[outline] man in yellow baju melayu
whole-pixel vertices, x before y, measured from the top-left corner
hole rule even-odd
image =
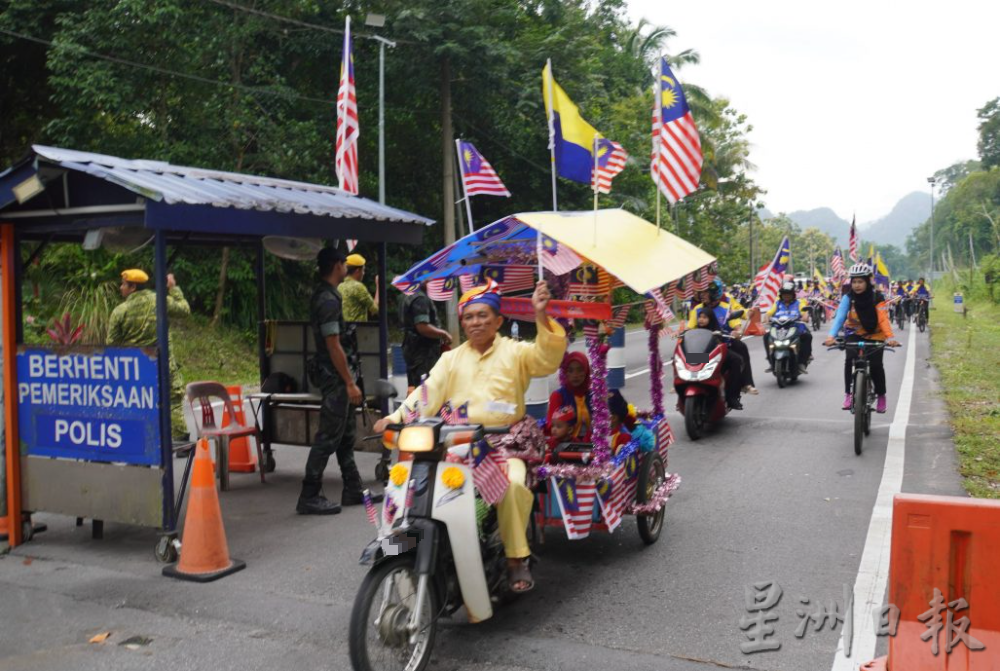
[[[459,303],[460,321],[467,340],[457,348],[443,354],[425,381],[425,390],[416,389],[397,411],[376,423],[374,431],[381,434],[389,424],[402,422],[407,413],[417,411],[424,416],[433,416],[447,400],[456,408],[468,402],[468,421],[489,427],[510,426],[525,417],[525,393],[532,378],[550,375],[557,371],[567,348],[566,333],[560,325],[545,314],[552,295],[544,281],[538,283],[532,297],[538,334],[535,343],[516,341],[498,334],[503,321],[500,311],[500,294],[498,286],[491,280],[486,286],[476,287],[463,295]],[[508,459],[508,478],[511,483],[497,508],[501,536],[509,564],[512,590],[527,591],[534,586],[526,560],[530,555],[526,532],[532,505],[532,495],[525,485],[526,467],[521,459]]]

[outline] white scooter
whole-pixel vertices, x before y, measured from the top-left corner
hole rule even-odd
[[[384,446],[412,455],[412,460],[398,462],[396,474],[388,488],[380,517],[378,537],[365,548],[360,563],[372,566],[356,596],[350,624],[349,649],[354,671],[384,671],[388,669],[423,670],[430,658],[439,617],[452,614],[464,605],[471,623],[491,618],[494,605],[513,596],[508,586],[507,564],[494,509],[477,500],[472,471],[464,462],[444,461],[449,453],[463,459],[489,433],[507,433],[507,429],[486,429],[480,425],[449,425],[436,418],[405,425],[392,425],[382,436]]]

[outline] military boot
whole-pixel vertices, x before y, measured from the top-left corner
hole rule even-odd
[[[344,506],[351,506],[358,505],[363,503],[363,486],[360,474],[356,468],[352,470],[348,469],[343,473],[344,487],[341,498],[342,502]],[[378,503],[384,500],[384,494],[380,493],[371,492],[370,495],[372,503]]]
[[[329,515],[341,513],[341,504],[328,500],[323,494],[322,489],[320,484],[307,482],[304,481],[301,493],[297,503],[296,510],[297,514],[312,515]]]

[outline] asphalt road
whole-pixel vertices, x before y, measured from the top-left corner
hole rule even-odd
[[[831,668],[841,628],[796,636],[802,599],[844,607],[844,588],[854,585],[878,488],[906,359],[904,353],[886,355],[890,401],[888,414],[877,416],[863,455],[853,454],[851,416],[841,410],[843,355],[815,347],[815,362],[799,383],[781,391],[765,373],[760,341],[750,341],[760,396],[744,397],[745,410],[731,415],[697,444],[686,439],[680,414],[669,412],[677,440],[670,453],[669,470],[680,473],[684,482],[667,506],[666,529],[657,545],[643,547],[631,518],[615,533],[572,542],[551,529],[540,546],[536,589],[482,624],[444,623],[431,669],[610,669],[682,671],[720,667],[789,670]],[[356,560],[373,531],[357,507],[333,518],[304,518],[293,513],[305,452],[298,447],[278,452],[278,469],[262,487],[254,476],[236,475],[222,502],[231,552],[248,563],[248,569],[213,584],[199,585],[164,579],[152,556],[153,532],[108,523],[103,541],[95,541],[70,518],[47,515],[48,532],[0,560],[0,670],[84,669],[348,669],[346,631],[354,594],[365,573]],[[917,335],[913,395],[906,434],[903,491],[964,495],[955,471],[953,447],[928,356],[928,336]],[[773,625],[780,650],[744,655],[739,620],[746,615],[744,587],[773,580],[783,589]],[[649,402],[645,332],[627,337],[628,383],[625,396],[642,408]],[[340,489],[335,467],[330,467],[327,489],[332,496]],[[359,456],[364,474],[372,473],[373,455]],[[87,643],[93,635],[111,632],[104,643]],[[660,341],[666,359],[673,341]]]

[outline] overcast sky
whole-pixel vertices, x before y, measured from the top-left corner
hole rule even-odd
[[[682,82],[689,80],[727,98],[753,123],[751,160],[757,165],[756,181],[769,192],[764,201],[774,212],[829,206],[848,221],[856,209],[859,224],[884,216],[901,197],[915,190],[928,190],[927,176],[959,160],[976,158],[977,110],[1000,93],[1000,48],[995,38],[1000,21],[1000,3],[995,0],[889,3],[878,0],[813,3],[800,0],[716,0],[709,2],[666,0],[630,0],[630,16],[672,27],[679,34],[667,45],[670,53],[691,47],[700,52],[702,64],[684,67],[676,73]]]

